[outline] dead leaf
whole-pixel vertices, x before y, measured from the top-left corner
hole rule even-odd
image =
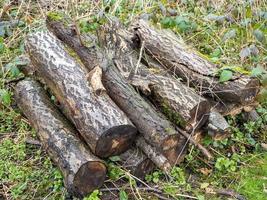
[[[207,176],[208,175],[212,172],[212,169],[204,168],[200,168],[198,171]]]

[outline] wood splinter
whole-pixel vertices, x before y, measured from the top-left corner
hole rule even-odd
[[[102,82],[102,69],[98,66],[97,66],[87,74],[87,78],[90,83],[90,84],[94,91],[97,95],[101,95],[102,93],[106,91],[106,90],[103,85]]]

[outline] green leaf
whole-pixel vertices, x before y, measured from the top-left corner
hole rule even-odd
[[[224,34],[223,39],[221,40],[225,41],[233,38],[236,37],[236,31],[237,30],[234,29],[230,30]]]
[[[5,33],[5,26],[3,25],[1,26],[0,27],[0,37],[4,37]]]
[[[228,70],[223,70],[220,75],[219,81],[221,82],[225,82],[231,79],[233,75],[232,71]]]
[[[173,18],[169,17],[164,18],[162,21],[161,19],[161,23],[163,27],[164,28],[171,28],[175,26],[175,22]]]
[[[263,88],[259,93],[257,96],[257,100],[260,102],[265,102],[267,98],[267,89],[265,88]]]
[[[109,161],[110,160],[114,162],[120,161],[122,159],[118,156],[111,156],[113,157],[109,157]]]
[[[119,195],[119,199],[122,200],[128,200],[128,196],[126,192],[124,190],[120,190]]]
[[[261,83],[263,87],[267,87],[267,74],[265,74],[262,76],[262,80]]]
[[[265,71],[263,67],[259,66],[257,67],[253,69],[252,68],[251,74],[254,78],[255,77],[262,75]]]
[[[7,106],[9,106],[11,102],[11,97],[10,93],[6,90],[4,89],[0,89],[0,99],[3,104]]]
[[[253,32],[253,34],[258,41],[262,43],[265,43],[266,39],[265,36],[261,30],[257,29]]]
[[[5,45],[4,44],[4,40],[1,36],[0,39],[0,54],[4,52]]]
[[[221,50],[218,48],[214,50],[210,55],[210,57],[220,57],[221,55]]]

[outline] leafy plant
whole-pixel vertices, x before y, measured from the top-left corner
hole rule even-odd
[[[11,102],[11,94],[5,89],[0,89],[0,99],[1,101],[4,105],[9,106]]]
[[[122,200],[128,200],[128,196],[126,192],[124,190],[120,190],[119,195],[119,199]]]
[[[232,172],[236,171],[237,163],[233,160],[228,159],[230,158],[220,157],[218,158],[217,159],[215,164],[215,168],[219,170],[220,171]]]
[[[101,200],[99,196],[101,195],[101,192],[99,190],[95,190],[87,197],[83,198],[83,200]]]
[[[225,82],[231,79],[233,75],[233,72],[229,70],[223,70],[220,75],[219,81],[221,82]]]

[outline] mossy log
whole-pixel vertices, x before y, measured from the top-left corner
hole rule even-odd
[[[169,69],[192,86],[199,89],[201,93],[209,95],[225,101],[235,102],[244,104],[253,100],[259,90],[259,82],[258,80],[244,75],[239,78],[234,78],[224,83],[219,82],[217,75],[218,70],[217,66],[211,63],[198,53],[186,45],[173,34],[167,31],[161,31],[151,27],[145,20],[139,20],[132,24],[131,30],[135,36],[132,40],[141,46],[143,43],[146,53],[148,54],[158,61],[165,69]]]
[[[53,104],[43,88],[42,88],[38,82],[30,79],[21,80],[16,86],[15,91],[15,98],[19,107],[28,119],[31,124],[36,130],[42,144],[54,162],[60,169],[64,178],[64,183],[69,192],[77,196],[84,196],[101,186],[105,180],[106,174],[106,168],[104,162],[92,154],[85,146],[77,136],[78,134],[70,124],[57,109]]]
[[[163,113],[173,122],[177,125],[187,130],[190,130],[194,128],[200,127],[205,123],[208,118],[208,114],[210,110],[210,106],[208,101],[199,95],[198,95],[190,88],[183,84],[173,77],[159,74],[155,71],[149,70],[145,65],[140,62],[140,53],[136,52],[132,46],[130,34],[122,27],[114,22],[107,25],[100,30],[100,43],[107,48],[113,51],[115,59],[113,60],[120,72],[124,77],[129,79],[129,83],[139,90],[153,102],[156,107],[160,108]]]
[[[72,31],[70,26],[65,26],[64,22],[54,21],[48,18],[47,23],[48,28],[61,40],[74,50],[77,54],[87,69],[90,71],[96,66],[101,66],[103,73],[102,80],[108,94],[113,100],[126,114],[135,125],[148,144],[156,148],[157,151],[165,156],[172,165],[179,163],[183,154],[185,153],[180,151],[187,148],[182,148],[185,143],[185,138],[178,133],[169,121],[162,116],[158,114],[158,112],[138,94],[134,88],[129,84],[119,72],[111,59],[104,53],[96,48],[93,48],[89,50],[81,48],[82,44],[80,42],[76,33]]]
[[[93,83],[88,83],[86,70],[73,58],[67,53],[64,47],[61,43],[55,36],[48,32],[43,31],[28,36],[25,44],[27,53],[28,53],[32,63],[35,67],[36,73],[48,86],[62,106],[64,114],[71,120],[83,137],[91,149],[93,153],[100,157],[107,157],[113,155],[117,155],[128,149],[131,145],[135,137],[137,131],[128,118],[110,98],[105,92],[101,95],[97,95],[97,91],[94,90]]]

